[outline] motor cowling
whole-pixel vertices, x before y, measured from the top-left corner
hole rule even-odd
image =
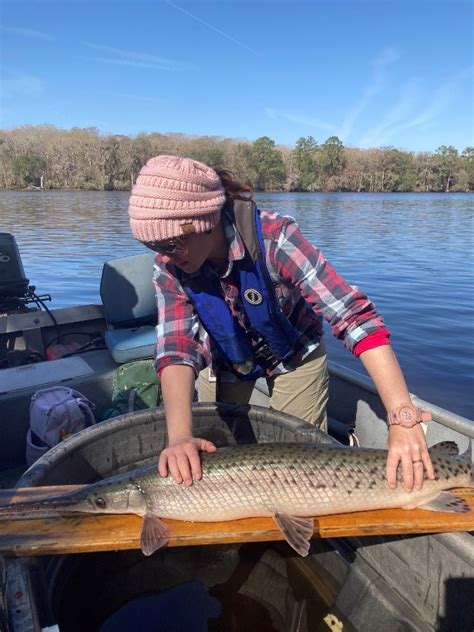
[[[25,276],[23,265],[17,244],[14,236],[8,233],[0,233],[0,304],[7,299],[24,297],[28,291],[29,280]]]

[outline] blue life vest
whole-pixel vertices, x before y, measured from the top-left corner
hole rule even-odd
[[[203,326],[211,338],[228,368],[240,378],[244,380],[254,380],[264,375],[281,362],[289,359],[293,355],[300,335],[281,310],[265,260],[265,251],[261,231],[260,214],[253,201],[234,200],[232,207],[227,203],[226,210],[233,219],[237,231],[245,245],[246,253],[244,258],[233,263],[234,279],[239,289],[240,298],[247,318],[248,328],[244,329],[232,314],[224,299],[220,281],[216,274],[208,275],[203,273],[196,277],[185,277],[178,269],[178,274],[185,291],[192,302]]]

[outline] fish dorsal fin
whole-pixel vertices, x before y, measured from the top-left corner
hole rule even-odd
[[[276,512],[273,517],[278,527],[291,547],[300,555],[304,557],[308,555],[310,544],[310,540],[314,531],[314,522],[313,518],[308,518],[298,517]]]
[[[152,554],[157,550],[167,544],[170,535],[168,526],[158,517],[149,513],[144,516],[140,536],[140,547],[144,555],[148,556]]]
[[[459,449],[456,443],[452,441],[443,441],[436,444],[429,448],[429,452],[431,457],[435,456],[450,457],[455,457],[459,455]]]

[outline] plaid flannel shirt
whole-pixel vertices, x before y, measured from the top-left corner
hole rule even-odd
[[[266,262],[281,309],[300,333],[301,337],[294,356],[286,363],[277,367],[272,374],[291,371],[318,346],[323,332],[323,318],[328,322],[335,337],[343,341],[348,350],[358,355],[356,347],[369,336],[375,341],[366,348],[388,343],[388,332],[374,305],[358,288],[350,286],[325,259],[322,253],[305,238],[293,218],[262,210],[260,215]],[[155,261],[154,281],[156,289],[158,314],[156,368],[159,373],[169,364],[186,364],[192,366],[196,373],[212,363],[215,371],[218,363],[218,355],[207,334],[200,325],[198,315],[175,274],[173,264],[164,264],[159,253]],[[245,254],[244,245],[228,215],[223,211],[221,219],[229,245],[229,257],[227,270],[218,270],[209,260],[193,275],[212,274],[219,276],[224,298],[232,313],[242,324],[246,320],[238,289],[232,275],[233,262],[242,259]]]

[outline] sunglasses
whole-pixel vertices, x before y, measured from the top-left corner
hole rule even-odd
[[[171,255],[184,254],[186,251],[186,247],[183,239],[179,237],[177,238],[154,242],[143,242],[146,247],[160,254],[165,255]]]
[[[186,239],[187,235],[160,241],[152,242],[142,242],[146,247],[160,254],[169,256],[185,254],[188,250],[188,246],[186,244]],[[208,230],[201,233],[207,235],[211,233],[213,230]]]

